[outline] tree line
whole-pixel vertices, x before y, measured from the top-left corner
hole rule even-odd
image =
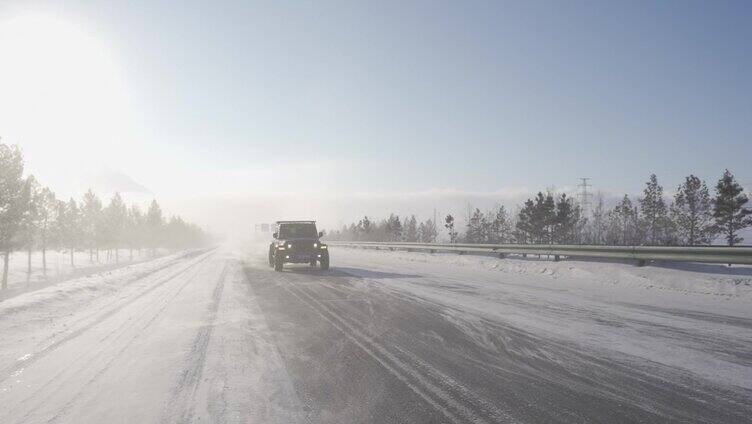
[[[503,205],[486,212],[470,207],[463,234],[455,225],[455,215],[447,214],[443,223],[449,242],[486,243],[629,245],[679,245],[690,246],[709,245],[719,238],[730,247],[744,242],[739,232],[752,225],[752,209],[745,206],[749,201],[743,189],[727,169],[715,185],[712,197],[706,182],[693,175],[687,176],[668,202],[664,195],[663,189],[654,173],[648,180],[641,196],[634,201],[625,194],[616,205],[608,210],[602,195],[597,197],[592,211],[586,216],[578,202],[567,195],[541,192],[518,207],[517,214],[511,215]],[[374,222],[368,217],[329,233],[329,239],[351,241],[388,241],[433,242],[437,240],[437,227],[430,219],[418,224],[414,214],[401,220],[398,215],[391,214],[388,218]]]
[[[71,266],[75,266],[74,251],[88,250],[90,262],[98,261],[101,250],[119,262],[119,249],[129,249],[129,260],[133,259],[133,250],[148,249],[153,256],[158,248],[178,249],[198,246],[206,243],[209,239],[202,229],[176,216],[165,218],[157,201],[153,200],[146,211],[142,211],[138,205],[127,206],[118,192],[105,204],[92,190],[88,190],[79,201],[72,198],[66,201],[58,198],[52,190],[39,184],[33,175],[24,176],[24,160],[19,147],[0,143],[0,252],[3,256],[3,269],[1,289],[7,288],[9,259],[12,252],[25,250],[28,255],[28,266],[31,267],[31,251],[41,250],[43,272],[46,276],[47,269],[46,252],[52,249],[66,249],[70,254]]]
[[[401,220],[398,215],[392,214],[384,220],[373,221],[367,216],[348,226],[344,226],[339,230],[330,231],[327,237],[332,240],[365,241],[396,241],[419,242],[431,243],[437,241],[438,233],[437,227],[431,219],[425,221],[419,222],[414,214]]]

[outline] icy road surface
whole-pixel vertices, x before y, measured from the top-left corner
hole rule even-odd
[[[492,423],[752,422],[752,312],[748,274],[709,275],[707,269],[691,271],[611,264],[460,259],[415,254],[332,249],[332,270],[325,272],[305,266],[290,266],[278,274],[266,265],[263,249],[219,249],[173,255],[95,276],[72,280],[0,302],[0,423],[160,423],[186,422],[251,423],[432,423],[447,422]]]

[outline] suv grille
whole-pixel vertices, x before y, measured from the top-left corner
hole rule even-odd
[[[300,241],[296,242],[291,242],[292,247],[291,250],[296,253],[312,253],[314,250],[313,243],[315,242],[309,241]]]

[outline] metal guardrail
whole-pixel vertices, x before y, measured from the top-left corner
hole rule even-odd
[[[649,260],[659,260],[731,264],[752,264],[752,247],[731,247],[709,246],[698,247],[678,246],[608,246],[586,245],[496,244],[452,244],[397,242],[346,242],[328,241],[328,245],[397,250],[440,252],[456,252],[462,254],[483,253],[504,256],[509,254],[524,255],[543,255],[552,256],[557,260],[561,257],[575,257],[606,258],[635,260],[642,264]]]

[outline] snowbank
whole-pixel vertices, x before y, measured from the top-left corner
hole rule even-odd
[[[737,266],[729,267],[724,265],[657,261],[640,268],[631,262],[617,261],[569,259],[555,262],[546,258],[527,257],[508,257],[503,259],[491,257],[442,253],[430,254],[430,253],[343,248],[336,247],[337,254],[345,256],[355,254],[376,261],[445,264],[461,267],[480,268],[510,274],[536,275],[545,279],[565,281],[574,280],[581,283],[627,287],[740,298],[752,301],[752,266]]]
[[[107,271],[129,263],[132,253],[126,249],[120,249],[118,257],[112,252],[109,256],[105,251],[101,251],[98,258],[90,258],[89,251],[75,251],[74,256],[74,266],[70,266],[70,251],[47,250],[46,254],[47,272],[44,276],[41,251],[33,251],[31,257],[31,273],[29,273],[27,252],[21,251],[13,252],[10,257],[8,281],[8,290],[4,293],[0,293],[0,300],[9,298],[23,292],[35,289],[70,278],[78,277],[95,272]],[[146,250],[133,250],[133,263],[152,259],[151,252]],[[158,256],[166,255],[168,250],[160,249]]]
[[[113,270],[98,273],[94,272],[84,277],[72,279],[34,291],[27,292],[12,298],[0,301],[0,318],[42,304],[47,304],[57,300],[63,300],[75,297],[80,302],[83,298],[98,296],[102,294],[117,291],[129,282],[135,280],[164,268],[172,264],[190,252],[182,252],[165,256],[149,261],[123,266]]]

